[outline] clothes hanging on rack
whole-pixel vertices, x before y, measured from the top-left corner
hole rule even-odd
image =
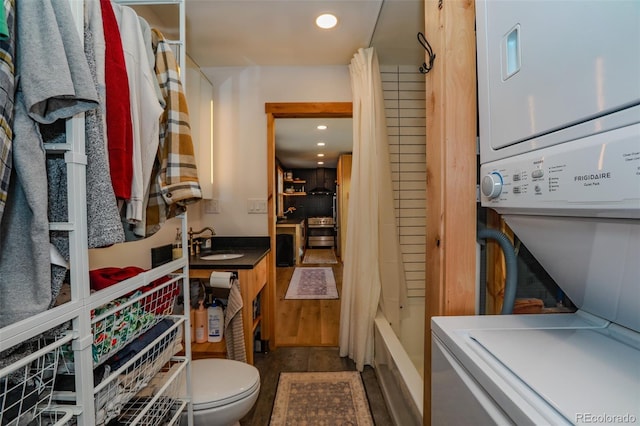
[[[164,268],[154,268],[111,289],[127,294],[126,306],[118,305],[113,291],[89,296],[85,276],[90,261],[83,242],[86,237],[90,246],[104,244],[103,235],[93,235],[91,221],[105,210],[110,215],[107,221],[120,236],[123,231],[107,160],[105,46],[101,6],[96,0],[67,1],[63,0],[20,0],[16,12],[16,77],[17,92],[3,80],[7,57],[0,59],[0,132],[13,132],[12,144],[5,148],[0,135],[0,155],[8,160],[8,164],[0,162],[0,201],[6,206],[0,220],[0,418],[13,424],[68,422],[61,419],[63,414],[79,424],[103,424],[117,412],[111,408],[143,403],[146,422],[150,414],[160,410],[168,418],[179,418],[190,403],[190,390],[179,390],[180,374],[162,377],[161,388],[150,389],[146,400],[131,400],[168,363],[177,365],[175,372],[183,375],[190,360],[190,351],[185,347],[186,356],[176,356],[186,317],[172,312],[181,287],[188,299],[188,261],[184,256],[175,262],[177,266],[168,277]],[[144,326],[148,316],[160,322],[167,315],[171,316],[172,327],[150,345],[132,350],[139,357],[121,374],[105,373],[92,377],[91,365],[94,347],[90,339],[98,334],[97,324],[106,325],[105,333],[121,331],[114,319],[125,317],[132,324]],[[55,372],[76,375],[72,379],[76,392],[62,403],[52,391],[60,376]],[[56,282],[61,282],[68,271],[70,279],[69,291],[74,295],[50,312],[57,291]],[[11,89],[6,97],[17,100],[10,110],[16,120],[5,128],[4,100],[1,91]],[[182,35],[185,22],[183,1],[177,0],[172,7],[180,11],[179,27]],[[95,317],[92,312],[107,304],[114,304],[112,309]],[[0,10],[9,10],[16,0],[3,0]],[[151,69],[148,50],[139,64]],[[85,51],[81,46],[83,10]],[[96,392],[96,386],[102,378],[107,386]],[[185,215],[180,218],[183,234],[187,227]],[[132,312],[134,308],[141,311],[139,317],[124,315]],[[48,417],[50,408],[55,412],[55,421]],[[158,92],[154,87],[153,97],[159,105]],[[53,252],[63,267],[56,267]],[[149,28],[145,44],[151,46]],[[150,72],[151,82],[156,82],[155,73]],[[87,206],[79,204],[86,194]],[[120,335],[123,346],[130,342]],[[93,309],[103,298],[106,303]],[[66,327],[74,329],[68,333],[62,331]],[[60,361],[68,363],[60,369]],[[20,403],[7,406],[14,400]]]
[[[153,48],[153,39],[152,28],[144,18],[138,16],[141,31],[144,42],[146,55],[149,67],[153,72],[152,84],[156,94],[157,99],[163,110],[164,110],[166,106],[155,72],[155,52]]]
[[[103,34],[105,41],[105,67],[107,144],[108,148],[110,172],[112,177],[112,183],[117,198],[124,200],[129,199],[131,195],[131,187],[133,172],[133,165],[131,160],[133,145],[133,134],[130,107],[130,101],[129,86],[120,32],[110,0],[100,0],[101,11],[103,24]]]
[[[18,2],[16,6],[17,50],[20,54],[17,65],[18,91],[16,95],[13,150],[14,173],[10,185],[13,189],[0,225],[0,292],[0,327],[30,317],[48,309],[57,296],[57,289],[52,287],[49,245],[49,227],[47,205],[47,187],[41,184],[47,180],[43,144],[38,123],[49,124],[95,108],[98,100],[68,2],[57,2],[55,9],[49,1],[43,1],[37,9],[27,2]]]
[[[186,205],[198,201],[203,197],[198,179],[186,99],[179,75],[178,67],[172,49],[159,30],[153,29],[153,44],[156,55],[155,71],[166,105],[160,124],[160,142],[156,162],[152,173],[145,228],[136,227],[136,234],[149,236],[157,232],[165,221],[184,211]]]
[[[133,131],[133,174],[130,198],[127,200],[126,221],[135,224],[144,220],[143,213],[145,196],[149,183],[154,160],[158,151],[159,137],[159,120],[163,110],[157,98],[154,86],[152,82],[155,77],[153,70],[148,64],[145,44],[138,17],[134,10],[129,7],[113,3],[113,10],[119,27],[128,77]]]
[[[107,149],[105,142],[107,132],[105,127],[106,93],[104,68],[105,64],[105,44],[100,7],[94,1],[85,3],[84,46],[87,61],[99,99],[99,108],[89,111],[85,115],[85,140],[87,159],[86,177],[87,219],[88,248],[104,247],[123,242],[125,238],[114,190],[111,181]],[[61,187],[61,191],[66,193],[65,189]]]
[[[13,1],[9,1],[6,5],[7,9],[1,8],[5,14],[6,27],[8,36],[6,39],[0,40],[0,152],[0,221],[2,218],[8,195],[12,161],[11,156],[14,94],[14,68],[15,46],[15,10]]]
[[[15,97],[23,103],[14,107],[15,123],[8,130],[14,133],[9,161],[13,164],[5,211],[0,224],[0,327],[20,320],[50,308],[66,276],[68,266],[52,264],[52,253],[69,262],[69,231],[49,231],[50,222],[68,222],[67,171],[64,155],[45,155],[44,144],[66,142],[66,119],[85,112],[87,235],[89,248],[109,246],[126,240],[110,172],[113,165],[108,154],[109,132],[104,126],[109,124],[109,61],[105,10],[111,10],[119,33],[124,35],[126,55],[131,63],[125,83],[131,88],[129,104],[134,106],[137,141],[147,141],[140,145],[137,173],[130,208],[135,214],[136,237],[147,237],[157,232],[165,221],[184,211],[187,205],[201,199],[186,101],[172,49],[159,30],[151,31],[132,9],[105,1],[85,3],[84,50],[68,3],[53,7],[53,0],[41,0],[37,8],[28,2],[18,4],[21,15],[16,14],[16,51],[20,51],[20,61],[16,67],[21,93]],[[155,70],[149,65],[152,57],[155,63]]]

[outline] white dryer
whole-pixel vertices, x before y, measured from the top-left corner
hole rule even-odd
[[[433,425],[499,424],[536,425],[588,424],[640,424],[640,77],[640,1],[485,1],[476,2],[477,15],[482,205],[499,211],[518,237],[580,310],[572,314],[441,317],[432,318],[431,417]]]

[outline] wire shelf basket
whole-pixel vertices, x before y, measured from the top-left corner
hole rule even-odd
[[[114,418],[120,416],[126,406],[135,398],[137,393],[153,382],[154,378],[171,360],[174,354],[180,350],[181,335],[180,328],[184,322],[183,318],[175,320],[166,318],[147,333],[158,333],[157,329],[164,330],[150,344],[139,350],[134,346],[129,346],[104,363],[112,369],[113,373],[109,378],[98,385],[94,388],[96,415],[96,425],[105,424]],[[124,354],[136,354],[129,359],[119,357]],[[167,321],[173,324],[166,328]],[[135,341],[132,345],[139,343]]]
[[[72,415],[68,409],[63,408],[50,410],[54,385],[61,347],[74,339],[70,333],[50,343],[40,338],[37,343],[39,349],[0,370],[0,424],[4,426],[33,425],[60,425],[67,424]]]
[[[154,281],[151,285],[138,289],[133,295],[115,300],[92,311],[92,330],[94,338],[93,349],[94,364],[98,366],[133,340],[154,326],[164,317],[172,314],[174,303],[180,292],[181,277],[167,278]]]
[[[186,374],[186,358],[175,359],[159,373],[150,384],[124,407],[118,419],[120,424],[145,426],[171,426],[179,424],[181,415],[185,408],[187,403],[184,395],[181,395]]]
[[[43,412],[36,421],[29,423],[29,426],[67,426],[76,424],[73,417],[73,411],[71,407],[53,406]]]

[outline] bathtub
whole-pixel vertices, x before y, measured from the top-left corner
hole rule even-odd
[[[377,377],[391,416],[395,424],[403,426],[423,424],[423,395],[424,389],[423,378],[402,345],[382,312],[378,311],[374,324],[374,366]]]

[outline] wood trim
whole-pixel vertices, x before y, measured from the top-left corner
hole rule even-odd
[[[276,217],[275,213],[276,207],[276,199],[277,189],[275,157],[275,116],[271,113],[267,113],[267,169],[268,197],[267,201],[268,207],[268,231],[270,239],[270,256],[267,270],[269,286],[267,291],[268,297],[267,303],[263,304],[269,313],[268,318],[265,322],[267,333],[262,338],[269,341],[271,349],[275,349],[275,330],[276,306],[277,297],[276,296]]]
[[[287,102],[285,103],[265,103],[265,111],[267,118],[267,146],[268,218],[268,228],[270,240],[271,254],[268,267],[269,285],[269,296],[268,311],[269,315],[268,326],[269,333],[268,338],[271,349],[276,349],[275,336],[275,319],[277,315],[276,276],[276,228],[275,205],[277,192],[275,174],[276,167],[275,160],[275,118],[302,118],[315,117],[338,118],[351,118],[353,109],[351,102]]]
[[[352,117],[352,102],[330,102],[306,103],[293,102],[289,103],[265,103],[265,112],[272,115],[275,118],[296,118],[317,117],[336,118],[345,117],[347,118]]]
[[[425,34],[433,47],[436,57],[433,68],[426,76],[426,109],[427,210],[426,251],[426,296],[424,400],[424,413],[423,424],[431,425],[431,342],[430,321],[432,316],[475,314],[476,206],[476,131],[477,115],[476,92],[475,37],[475,9],[473,0],[443,1],[425,0]]]

